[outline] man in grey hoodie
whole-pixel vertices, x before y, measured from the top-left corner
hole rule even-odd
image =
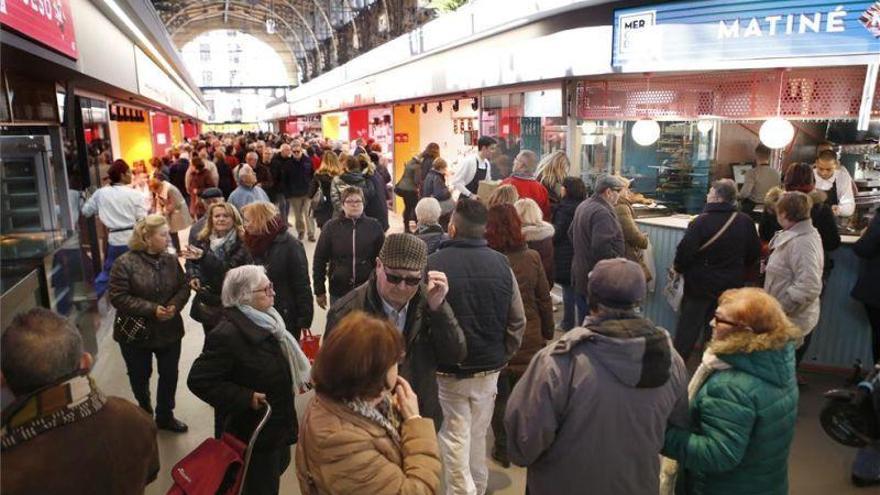
[[[688,421],[687,373],[683,362],[673,348],[668,332],[640,315],[636,307],[645,296],[646,286],[643,271],[637,263],[620,258],[598,262],[590,275],[588,287],[591,311],[582,328],[573,329],[556,342],[537,353],[510,396],[505,420],[510,461],[528,468],[527,485],[531,495],[590,494],[641,495],[659,492],[659,453],[662,447],[667,423],[684,426]]]

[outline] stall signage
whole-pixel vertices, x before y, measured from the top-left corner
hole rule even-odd
[[[880,1],[850,1],[826,2],[811,0],[785,0],[775,1],[737,0],[717,1],[701,0],[615,10],[612,66],[622,69],[644,70],[670,68],[693,68],[701,62],[731,62],[764,59],[854,55],[880,55]]]
[[[71,58],[76,60],[78,55],[70,4],[69,0],[0,0],[0,23]]]
[[[394,135],[394,139],[395,143],[408,143],[409,141],[409,134],[407,133],[395,133]]]

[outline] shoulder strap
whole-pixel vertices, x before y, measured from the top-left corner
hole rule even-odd
[[[711,245],[726,232],[726,231],[733,222],[736,217],[738,212],[734,211],[728,220],[716,234],[700,247],[699,251],[703,251]]]

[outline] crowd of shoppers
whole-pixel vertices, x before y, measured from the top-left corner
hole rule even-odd
[[[589,197],[583,180],[569,176],[569,159],[560,151],[540,159],[529,149],[517,152],[511,176],[500,184],[491,181],[495,139],[480,137],[476,152],[451,168],[434,142],[408,162],[394,189],[405,201],[405,233],[387,233],[390,176],[374,143],[358,140],[350,149],[297,139],[264,140],[212,136],[180,149],[175,163],[153,165],[151,215],[135,202],[128,165],[120,161],[110,167],[110,185],[93,194],[84,210],[110,227],[109,301],[116,310],[114,329],[139,409],[111,406],[87,378],[90,361],[55,314],[31,313],[18,317],[3,337],[3,373],[16,395],[15,423],[4,417],[3,443],[43,452],[66,425],[90,427],[90,417],[117,413],[133,438],[130,453],[108,443],[103,453],[126,469],[109,493],[139,493],[155,476],[155,428],[181,433],[189,427],[173,415],[183,328],[181,312],[195,290],[190,315],[204,326],[205,346],[189,372],[188,389],[215,409],[215,434],[249,439],[269,404],[273,411],[252,452],[244,494],[277,494],[296,442],[296,474],[303,493],[436,493],[442,485],[449,494],[485,493],[488,487],[487,434],[494,431],[493,459],[527,467],[528,493],[667,493],[671,483],[684,493],[785,493],[786,469],[798,399],[794,369],[816,323],[828,251],[836,247],[827,216],[838,212],[816,193],[813,167],[796,163],[785,175],[785,191],[768,189],[761,231],[770,246],[762,288],[743,288],[762,248],[752,221],[736,209],[737,189],[731,180],[713,181],[704,212],[689,225],[677,249],[674,267],[685,279],[685,294],[674,339],[640,312],[652,274],[644,257],[649,239],[636,225],[628,181],[616,176],[599,177]],[[877,339],[876,269],[878,228],[876,219],[855,249],[867,262],[852,296],[864,302]],[[314,304],[328,311],[322,347],[313,364],[300,346],[301,333],[312,328]],[[51,372],[10,352],[37,353],[23,333],[32,332],[61,354]],[[42,401],[58,386],[79,411],[58,421]],[[684,362],[702,336],[706,341],[702,362],[688,387]],[[4,451],[2,486],[33,486],[9,468],[21,459]],[[563,334],[554,344],[553,285],[563,288]],[[315,390],[299,426],[294,397]],[[154,408],[149,386],[155,354],[159,377]],[[171,237],[192,224],[188,246]],[[303,243],[317,241],[311,268]],[[76,470],[74,459],[58,459],[61,467]]]

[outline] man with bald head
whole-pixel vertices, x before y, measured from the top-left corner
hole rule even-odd
[[[232,204],[240,211],[245,206],[251,203],[259,201],[264,201],[269,202],[269,197],[261,187],[257,183],[256,175],[252,167],[248,163],[240,166],[238,186],[229,196],[228,202]]]

